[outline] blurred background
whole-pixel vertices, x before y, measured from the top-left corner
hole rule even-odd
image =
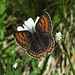
[[[75,11],[75,0],[0,0],[0,75],[75,75]],[[16,43],[14,38],[12,34],[16,29],[16,27],[21,25],[25,22],[24,21],[31,17],[32,18],[33,18],[35,22],[35,20],[37,16],[39,16],[44,12],[42,11],[46,11],[50,14],[52,22],[53,33],[54,39],[57,32],[61,32],[62,36],[62,38],[58,43],[55,39],[55,45],[54,50],[51,55],[50,55],[46,58],[39,60],[32,58],[27,55],[25,50],[23,49]],[[14,66],[15,63],[17,63],[15,67]]]

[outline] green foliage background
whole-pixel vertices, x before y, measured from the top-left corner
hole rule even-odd
[[[22,25],[24,21],[31,17],[35,20],[37,16],[39,16],[41,15],[43,11],[47,11],[50,15],[52,20],[53,34],[54,38],[56,33],[56,32],[60,31],[62,34],[62,38],[61,43],[55,43],[55,47],[53,53],[51,55],[54,59],[55,60],[59,58],[59,60],[58,62],[61,63],[64,61],[65,61],[66,63],[68,58],[69,66],[69,71],[67,74],[66,71],[63,73],[65,75],[75,75],[75,57],[75,11],[75,0],[0,0],[0,75],[23,75],[24,72],[28,72],[28,74],[29,75],[44,75],[44,73],[47,67],[47,63],[49,59],[50,55],[47,57],[43,63],[42,69],[38,67],[39,62],[41,62],[41,60],[39,60],[29,57],[24,50],[17,45],[13,38],[12,33],[16,30],[16,26]],[[57,67],[56,67],[55,72],[52,71],[51,75],[59,75],[58,71],[56,71]],[[18,67],[15,69],[14,70],[13,65],[16,61],[18,63]],[[64,52],[65,57],[63,61],[62,60],[62,55]],[[62,70],[61,68],[61,64],[60,66],[60,70]],[[70,74],[70,70],[71,72],[73,74]],[[62,48],[60,47],[61,45],[62,47]],[[61,56],[58,55],[61,54]],[[72,60],[73,58],[74,62]],[[59,63],[55,64],[57,65]],[[27,73],[25,74],[26,75],[27,75]],[[57,56],[58,58],[56,58]],[[62,74],[62,72],[60,73]],[[49,75],[49,73],[47,74]]]

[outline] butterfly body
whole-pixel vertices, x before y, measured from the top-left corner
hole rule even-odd
[[[52,50],[54,45],[54,39],[52,35],[52,29],[51,20],[49,14],[46,12],[44,12],[41,16],[37,23],[36,22],[35,30],[32,34],[31,32],[27,30],[23,31],[18,31],[13,33],[15,34],[13,34],[18,44],[25,49],[26,49],[28,54],[36,58],[39,58],[44,57],[44,53],[48,54],[51,53]]]

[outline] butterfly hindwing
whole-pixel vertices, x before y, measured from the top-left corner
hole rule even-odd
[[[32,38],[32,43],[30,48],[31,49],[27,51],[29,55],[33,56],[31,57],[40,58],[44,56],[44,55],[38,46],[36,41],[33,39]],[[39,43],[40,43],[40,42],[39,41]]]
[[[32,36],[31,32],[27,31],[16,31],[18,32],[14,32],[13,34],[18,44],[25,49],[28,49],[28,51],[31,45],[31,42]]]

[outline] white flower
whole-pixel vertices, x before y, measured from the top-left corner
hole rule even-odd
[[[55,37],[56,41],[60,41],[62,37],[62,36],[61,32],[57,32],[59,33],[56,33]]]
[[[16,69],[18,65],[18,63],[16,63],[12,66]]]
[[[35,30],[35,26],[40,17],[37,17],[35,21],[35,23],[32,18],[30,18],[26,21],[24,23],[22,28],[22,26],[18,26],[17,29],[17,31],[22,31],[27,30],[33,33]]]

